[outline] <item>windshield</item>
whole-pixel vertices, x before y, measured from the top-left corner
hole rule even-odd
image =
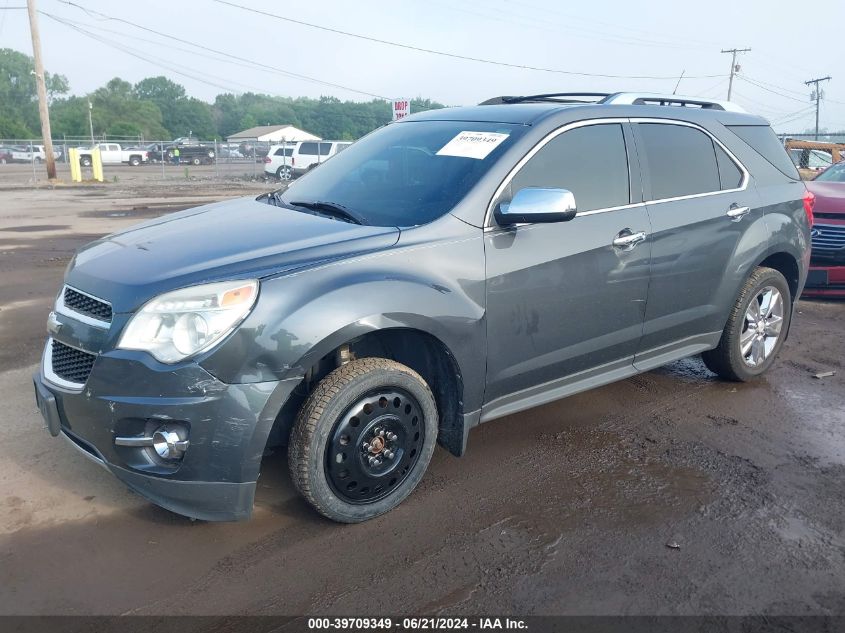
[[[333,203],[358,213],[371,225],[404,227],[425,224],[449,212],[491,167],[508,146],[524,133],[524,125],[451,121],[420,121],[388,125],[353,144],[290,186],[282,195],[283,203],[310,202]]]
[[[837,182],[845,183],[845,162],[840,162],[830,167],[820,174],[814,179],[817,181]]]

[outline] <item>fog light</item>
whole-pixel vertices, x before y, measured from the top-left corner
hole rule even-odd
[[[154,432],[152,438],[152,446],[161,459],[172,460],[181,458],[188,445],[188,440],[182,440],[177,433],[166,428],[162,427]]]

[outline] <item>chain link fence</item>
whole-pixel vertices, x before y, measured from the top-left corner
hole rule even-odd
[[[69,160],[71,147],[83,150],[80,160],[83,170],[83,180],[93,179],[90,160],[83,151],[98,145],[103,159],[104,180],[117,182],[142,179],[146,181],[184,179],[271,181],[277,180],[275,174],[265,174],[264,167],[271,144],[264,142],[230,143],[216,140],[204,141],[196,139],[150,140],[137,137],[99,137],[73,138],[53,139],[53,150],[59,180],[71,182]],[[33,185],[47,181],[46,156],[42,139],[0,139],[0,184],[15,185]]]

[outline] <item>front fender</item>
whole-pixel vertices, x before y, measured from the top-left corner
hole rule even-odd
[[[434,242],[410,238],[402,245],[387,253],[346,260],[262,281],[261,294],[256,308],[238,330],[215,352],[199,362],[206,370],[227,383],[262,382],[300,377],[323,357],[342,344],[361,335],[383,329],[408,328],[422,331],[438,339],[452,353],[464,378],[465,408],[480,407],[483,390],[486,346],[484,323],[484,257],[481,231],[460,223],[464,228],[473,230],[473,238],[438,240]]]

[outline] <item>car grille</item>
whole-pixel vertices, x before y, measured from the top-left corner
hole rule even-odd
[[[51,344],[51,364],[52,372],[61,379],[74,383],[84,384],[91,372],[96,356],[92,354],[73,348],[54,340]]]
[[[112,316],[112,310],[111,305],[104,301],[95,298],[77,291],[69,287],[65,287],[63,297],[64,305],[68,308],[72,310],[94,319],[106,322],[111,322]]]

